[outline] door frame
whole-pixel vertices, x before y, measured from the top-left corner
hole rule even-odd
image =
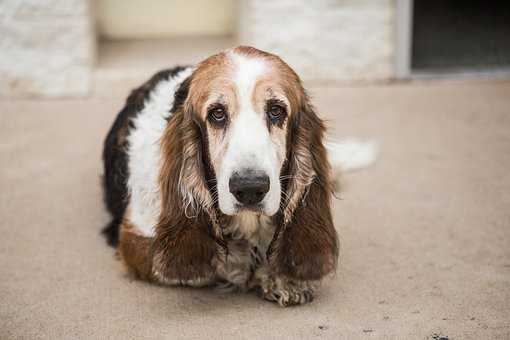
[[[413,14],[413,10],[414,0],[396,0],[395,27],[395,75],[397,79],[406,79],[411,77],[412,40]]]

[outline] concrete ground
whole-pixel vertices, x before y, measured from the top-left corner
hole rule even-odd
[[[345,175],[343,199],[335,201],[335,218],[342,245],[340,265],[336,276],[326,280],[313,304],[286,310],[249,294],[223,295],[212,290],[160,287],[137,281],[126,275],[121,265],[99,234],[100,229],[109,220],[101,199],[101,144],[114,116],[124,100],[121,96],[94,98],[86,100],[0,101],[0,339],[77,339],[81,338],[148,339],[176,338],[239,339],[372,339],[387,338],[410,339],[510,339],[510,81],[466,81],[349,88],[312,89],[316,105],[338,137],[351,136],[376,139],[382,145],[378,161],[372,168]]]

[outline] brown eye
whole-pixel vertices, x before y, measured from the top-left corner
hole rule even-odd
[[[221,105],[214,105],[208,109],[208,116],[210,121],[218,124],[219,123],[223,123],[226,119],[227,117],[226,110],[225,106]]]
[[[285,108],[280,104],[270,104],[268,108],[267,113],[269,117],[272,121],[277,121],[281,119],[285,116],[286,112]]]

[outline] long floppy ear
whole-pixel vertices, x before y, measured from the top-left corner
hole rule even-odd
[[[330,175],[331,171],[323,141],[325,129],[323,122],[316,114],[303,89],[300,110],[289,120],[288,150],[287,162],[283,169],[283,189],[286,193],[281,214],[277,218],[278,228],[269,250],[268,257],[271,265],[277,273],[292,279],[305,280],[317,280],[331,272],[336,268],[338,253],[338,238],[333,224],[331,212],[331,200],[333,191]]]
[[[215,275],[213,262],[218,252],[218,245],[215,239],[214,225],[216,220],[212,207],[211,194],[206,185],[206,172],[202,146],[204,142],[199,128],[192,118],[192,112],[187,112],[184,100],[188,93],[189,79],[181,85],[181,89],[177,92],[173,111],[161,141],[162,162],[160,176],[160,186],[162,202],[160,218],[156,228],[156,234],[153,246],[153,254],[152,275],[158,281],[171,284],[203,285],[212,282]]]

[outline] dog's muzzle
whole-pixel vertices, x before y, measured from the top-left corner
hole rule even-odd
[[[270,181],[269,177],[265,172],[257,170],[248,169],[238,172],[234,172],[229,180],[229,191],[236,199],[242,205],[249,208],[255,206],[263,200],[270,188]]]

